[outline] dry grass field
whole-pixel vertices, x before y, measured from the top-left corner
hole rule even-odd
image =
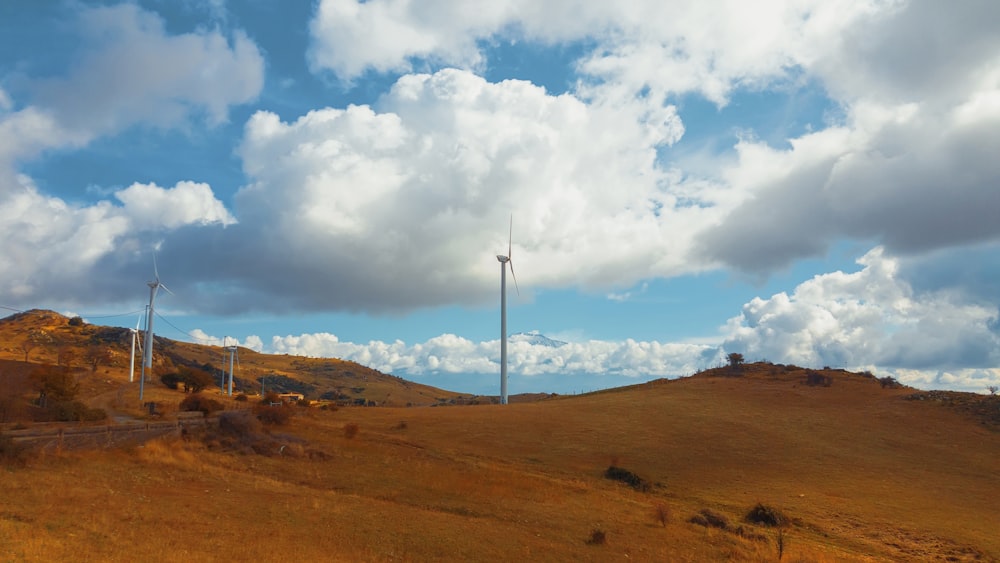
[[[724,368],[689,377],[588,394],[498,406],[296,408],[289,425],[224,437],[219,431],[155,441],[125,449],[58,452],[30,458],[26,465],[0,464],[0,561],[769,561],[1000,561],[1000,433],[990,417],[1000,412],[1000,397],[968,397],[976,408],[957,408],[932,395],[914,401],[915,389],[884,388],[873,378],[836,370],[821,371],[831,385],[806,386],[806,369],[753,363],[736,373]],[[91,403],[119,417],[141,418],[135,387],[119,369],[80,378]],[[785,525],[770,527],[744,520],[757,503],[782,513]],[[604,476],[612,464],[644,480],[638,489]],[[152,400],[175,406],[185,394],[149,384]],[[265,456],[241,445],[263,437],[285,445]],[[727,520],[725,529],[692,523],[704,511]],[[0,372],[13,373],[17,359],[10,355]],[[227,402],[227,408],[245,408],[248,403]]]

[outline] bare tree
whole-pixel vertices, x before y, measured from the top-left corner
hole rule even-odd
[[[106,351],[101,346],[93,345],[87,349],[86,358],[87,363],[90,367],[92,372],[96,372],[101,362],[105,360],[107,356]]]
[[[23,340],[20,345],[20,349],[24,354],[24,361],[26,364],[29,360],[29,353],[38,346],[37,342],[29,336],[29,337]]]

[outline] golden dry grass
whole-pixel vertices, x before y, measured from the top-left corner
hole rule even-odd
[[[998,560],[1000,548],[996,527],[1000,485],[1000,435],[953,411],[927,402],[903,400],[910,391],[882,389],[871,379],[835,372],[832,387],[803,387],[802,372],[773,371],[735,378],[703,376],[528,404],[435,408],[350,408],[332,412],[302,409],[287,432],[306,439],[309,447],[329,453],[326,459],[287,456],[275,458],[211,451],[197,441],[152,442],[141,448],[50,457],[0,475],[0,561],[213,561],[217,560],[310,561],[654,561],[777,561],[776,531],[741,522],[742,515],[758,501],[778,508],[794,521],[785,530],[785,561],[857,561]],[[660,485],[642,493],[603,478],[603,471],[614,462]],[[703,507],[718,512],[758,540],[686,522]],[[586,544],[595,529],[606,533],[604,545]],[[670,521],[661,526],[656,506],[669,507]],[[344,427],[354,424],[359,431],[349,439]]]

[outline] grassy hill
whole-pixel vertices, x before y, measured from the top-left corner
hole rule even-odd
[[[123,387],[128,381],[132,338],[130,329],[86,324],[51,311],[33,310],[0,319],[0,362],[7,360],[9,369],[20,370],[12,362],[70,366],[77,374],[85,396],[91,399],[113,393],[123,409],[128,404],[138,405],[138,386]],[[259,394],[262,381],[267,391],[300,392],[310,399],[338,399],[342,401],[404,406],[469,401],[472,397],[407,381],[349,361],[335,359],[263,354],[239,347],[234,391]],[[153,363],[154,375],[177,366],[202,367],[221,382],[223,372],[228,371],[229,362],[228,351],[221,347],[180,342],[155,335]],[[155,378],[144,390],[153,395],[145,400],[176,402],[181,399],[171,393],[163,394],[159,380]],[[104,397],[96,401],[103,407],[116,407]]]
[[[857,561],[999,561],[1000,541],[996,528],[1000,490],[1000,434],[991,421],[1000,408],[1000,397],[929,393],[884,385],[866,374],[754,363],[736,371],[725,367],[685,378],[528,403],[444,408],[383,408],[299,409],[287,427],[163,440],[124,450],[61,453],[33,460],[24,468],[0,469],[0,559],[14,561],[212,561],[216,560],[313,561],[779,561]],[[265,437],[287,445],[274,455],[255,455],[245,444]],[[779,528],[745,520],[756,505],[783,518]],[[605,477],[614,465],[613,475],[634,477],[632,484]]]

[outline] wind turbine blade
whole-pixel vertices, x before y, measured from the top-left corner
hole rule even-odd
[[[518,296],[519,294],[519,290],[515,274],[514,275],[513,263],[512,261],[508,259],[508,264],[510,267],[511,275],[514,282],[515,287],[517,294]]]
[[[167,287],[161,283],[162,284],[158,284],[158,287],[161,288],[171,295],[176,295]]]
[[[512,258],[512,222],[513,218],[512,213],[510,218],[509,233],[509,241],[508,252],[507,256],[512,278],[514,282],[517,295],[519,295],[519,290],[514,273]]]
[[[511,258],[512,244],[512,213],[510,218],[509,233],[509,242],[508,251],[507,255],[508,259]]]
[[[153,259],[154,263],[154,279],[158,282],[159,280],[157,264],[156,257],[156,253],[154,249]]]

